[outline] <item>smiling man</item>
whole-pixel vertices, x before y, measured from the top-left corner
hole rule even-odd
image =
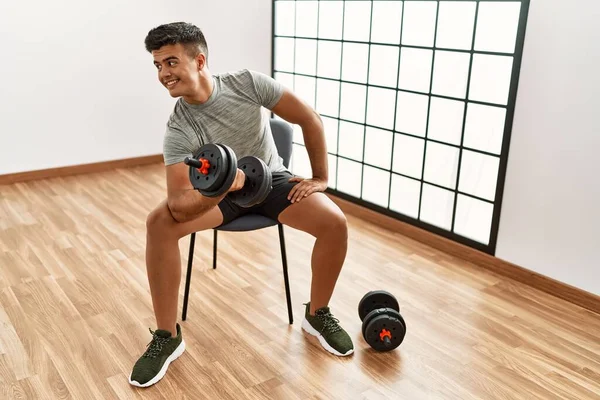
[[[353,342],[329,309],[329,303],[346,256],[348,234],[346,218],[339,208],[323,193],[328,184],[327,153],[322,121],[317,113],[291,91],[267,75],[254,71],[244,70],[214,75],[208,69],[208,48],[204,35],[197,26],[180,22],[158,26],[149,32],[145,41],[146,50],[152,54],[159,81],[173,97],[178,99],[167,123],[163,147],[166,170],[166,198],[147,217],[146,265],[157,328],[146,350],[134,366],[129,381],[132,385],[144,387],[154,384],[164,376],[170,363],[182,354],[185,348],[181,327],[177,322],[178,297],[181,274],[179,239],[192,233],[217,227],[234,219],[248,210],[241,209],[226,198],[227,193],[242,188],[245,174],[238,169],[236,179],[228,192],[217,198],[206,198],[194,189],[189,180],[189,167],[182,161],[188,156],[194,155],[204,143],[220,143],[231,147],[238,158],[250,155],[260,158],[267,164],[273,175],[273,188],[265,201],[249,210],[269,217],[315,237],[311,260],[312,281],[309,302],[305,303],[305,315],[301,328],[318,338],[324,349],[338,356],[353,354]],[[293,176],[284,165],[275,145],[265,108],[284,119],[301,127],[312,168],[312,177],[305,179]]]

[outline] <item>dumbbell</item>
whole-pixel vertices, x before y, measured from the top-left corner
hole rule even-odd
[[[399,304],[395,297],[387,291],[377,290],[366,293],[359,303],[358,309],[359,317],[363,321],[362,328],[363,337],[370,346],[377,351],[389,351],[398,347],[402,342],[406,334],[406,324],[399,312]]]
[[[238,160],[233,150],[227,145],[210,143],[202,146],[193,158],[186,157],[184,163],[189,166],[189,177],[193,187],[206,197],[217,197],[227,192],[234,182],[238,167],[245,173],[245,182],[242,189],[231,192],[226,196],[241,207],[247,208],[260,203],[264,201],[272,189],[272,175],[267,165],[257,157],[247,156]]]

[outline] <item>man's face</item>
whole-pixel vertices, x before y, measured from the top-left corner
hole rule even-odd
[[[154,63],[157,69],[159,81],[168,89],[171,97],[193,97],[196,92],[200,87],[199,70],[199,64],[203,63],[203,55],[195,59],[189,56],[184,46],[179,43],[174,45],[166,45],[152,52]]]

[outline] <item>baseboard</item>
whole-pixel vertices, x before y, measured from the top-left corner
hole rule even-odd
[[[380,226],[402,234],[451,255],[461,258],[501,275],[525,284],[594,312],[600,314],[600,297],[583,290],[553,279],[498,258],[409,224],[379,213],[359,205],[332,195],[328,194],[331,199],[346,213],[374,223]]]
[[[99,172],[114,169],[144,165],[162,162],[163,158],[162,154],[154,155],[107,161],[94,163],[46,169],[23,172],[10,174],[0,175],[0,185],[10,184],[20,182],[58,177]]]

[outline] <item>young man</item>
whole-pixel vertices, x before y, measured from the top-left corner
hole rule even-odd
[[[273,175],[273,188],[266,200],[251,210],[269,216],[284,224],[311,234],[316,238],[311,259],[312,277],[310,299],[306,306],[302,328],[317,337],[326,350],[338,356],[346,356],[354,353],[351,339],[332,314],[328,305],[345,258],[347,249],[347,223],[342,211],[323,193],[328,183],[327,156],[323,126],[319,115],[293,93],[265,74],[246,70],[212,76],[208,68],[208,49],[203,33],[196,26],[185,23],[171,23],[152,29],[145,39],[146,49],[152,54],[159,81],[177,101],[168,123],[164,140],[164,159],[166,167],[167,197],[148,215],[146,257],[147,271],[157,326],[147,350],[135,364],[129,380],[132,385],[144,387],[154,384],[164,376],[169,364],[183,353],[185,346],[177,319],[178,297],[181,275],[179,239],[194,232],[213,228],[230,221],[244,211],[229,201],[225,194],[217,198],[203,197],[189,182],[189,167],[182,162],[186,156],[194,155],[204,143],[220,143],[231,147],[238,158],[253,155],[265,161]],[[265,109],[269,109],[286,121],[301,126],[314,175],[309,179],[295,178],[284,166],[276,148]],[[236,179],[228,192],[242,189],[245,175],[238,169]]]

